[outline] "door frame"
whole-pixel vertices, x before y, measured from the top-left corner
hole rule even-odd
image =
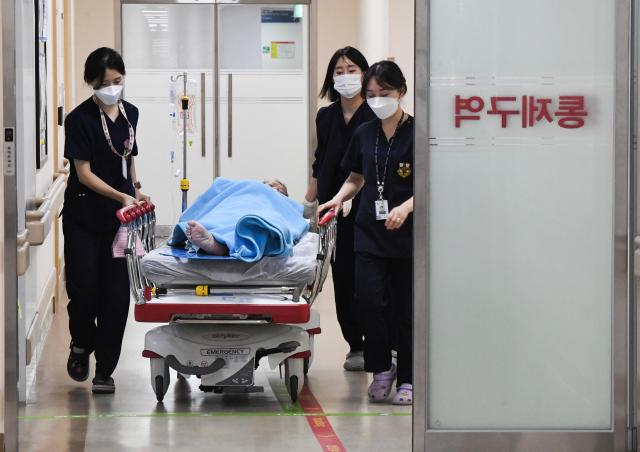
[[[258,4],[271,5],[307,5],[309,13],[309,29],[307,39],[307,43],[309,59],[308,76],[308,129],[309,133],[308,144],[308,162],[313,162],[317,143],[315,119],[318,107],[317,86],[318,79],[317,72],[317,37],[318,27],[317,0],[121,0],[115,3],[115,48],[122,54],[122,7],[126,4],[200,4],[227,5],[231,4],[244,5]],[[214,7],[214,65],[213,69],[214,77],[214,99],[219,99],[220,95],[219,82],[219,61],[217,40],[218,30],[218,8]],[[214,128],[214,177],[219,176],[220,164],[219,115],[216,109]],[[311,180],[312,169],[309,163],[307,170],[308,180]]]
[[[416,101],[415,170],[414,261],[414,367],[415,395],[413,425],[413,450],[435,452],[510,452],[516,449],[529,452],[545,452],[550,450],[577,451],[595,450],[602,451],[627,451],[627,441],[632,441],[632,429],[628,429],[627,420],[633,421],[635,406],[630,387],[636,380],[631,351],[636,351],[632,333],[635,328],[635,317],[630,315],[632,306],[629,300],[629,202],[633,197],[628,183],[630,164],[630,106],[631,85],[630,68],[632,19],[631,0],[615,0],[616,16],[616,38],[615,134],[614,141],[615,178],[614,253],[614,274],[612,310],[613,318],[613,380],[612,416],[613,430],[599,431],[438,431],[428,429],[427,387],[428,383],[426,367],[429,360],[427,318],[429,314],[429,184],[430,156],[428,122],[429,82],[429,44],[430,0],[416,0]]]
[[[17,76],[16,45],[16,6],[14,1],[5,1],[0,4],[2,21],[3,121],[3,132],[9,128],[13,128],[13,171],[7,171],[4,159],[7,151],[3,148],[3,194],[4,248],[3,252],[4,270],[4,295],[2,308],[4,316],[4,394],[4,435],[3,442],[4,450],[18,450],[18,308],[17,245],[18,224],[17,219],[18,208],[17,201],[17,177],[18,171],[16,159],[17,141],[17,102],[15,89]]]

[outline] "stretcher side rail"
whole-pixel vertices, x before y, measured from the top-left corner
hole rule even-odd
[[[294,302],[299,302],[306,287],[304,286],[285,286],[276,284],[272,285],[265,284],[261,285],[221,285],[219,284],[211,285],[204,284],[195,286],[191,285],[163,285],[151,290],[151,294],[146,293],[145,301],[150,301],[150,297],[156,296],[173,295],[191,295],[195,293],[200,296],[233,295],[263,295],[286,296],[291,296]]]
[[[155,248],[155,227],[156,223],[155,206],[150,203],[144,203],[138,206],[129,206],[119,210],[116,215],[121,222],[123,227],[127,227],[127,245],[125,252],[130,283],[131,293],[137,305],[143,305],[154,298],[170,294],[190,293],[202,296],[231,294],[258,295],[290,295],[297,303],[302,298],[310,305],[314,302],[321,290],[327,276],[331,261],[334,256],[337,233],[337,220],[334,212],[330,211],[320,219],[318,233],[320,238],[316,261],[317,261],[314,280],[311,284],[300,286],[284,286],[276,282],[272,285],[264,284],[259,286],[219,285],[210,285],[180,286],[175,288],[159,287],[145,277],[141,267],[141,258],[136,251],[136,245],[139,239],[146,254]]]

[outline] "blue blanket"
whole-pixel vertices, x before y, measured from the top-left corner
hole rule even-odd
[[[218,177],[207,191],[202,194],[181,216],[168,242],[169,245],[178,245],[186,242],[186,247],[190,251],[189,258],[211,258],[197,253],[198,249],[186,240],[187,221],[194,220],[199,222],[214,236],[215,240],[227,246],[230,257],[247,262],[256,262],[264,256],[291,256],[294,245],[308,229],[308,223],[302,217],[303,209],[302,205],[284,196],[269,186],[256,181],[234,181]]]

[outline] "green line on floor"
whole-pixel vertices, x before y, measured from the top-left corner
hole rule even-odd
[[[191,412],[161,413],[136,413],[114,414],[107,413],[101,414],[67,415],[35,415],[19,416],[18,419],[24,421],[47,420],[70,420],[128,418],[188,418],[211,417],[301,417],[355,417],[411,417],[411,412],[394,412],[390,413],[374,412],[352,412],[330,413],[307,413],[290,410],[282,412],[256,412],[252,413],[232,412],[192,413]]]

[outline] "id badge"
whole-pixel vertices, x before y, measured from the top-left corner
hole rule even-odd
[[[386,200],[376,200],[375,203],[376,220],[380,221],[385,220],[387,220],[389,212],[388,207],[388,201]]]

